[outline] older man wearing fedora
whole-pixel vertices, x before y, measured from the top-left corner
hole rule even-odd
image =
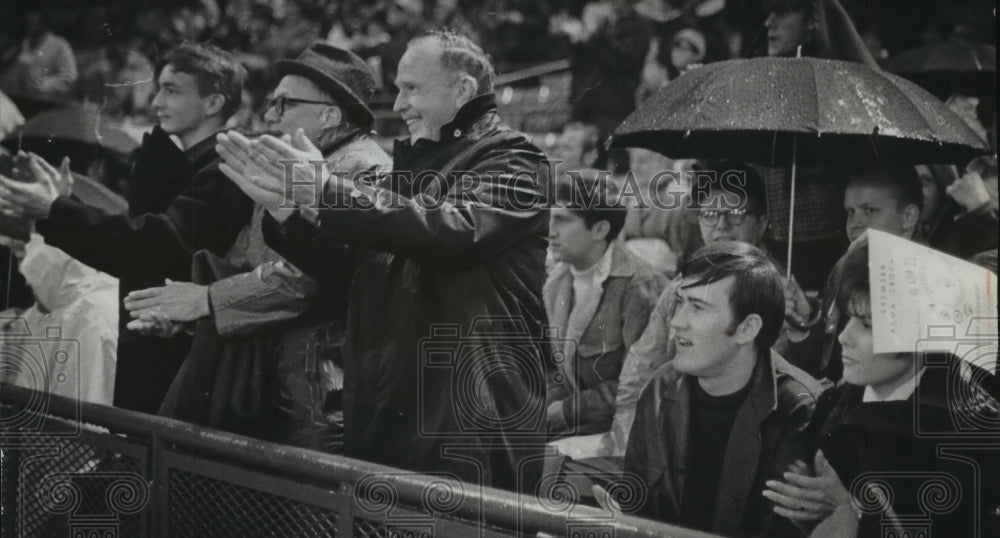
[[[343,381],[339,356],[346,302],[347,256],[323,255],[329,277],[319,284],[265,246],[260,227],[265,211],[258,205],[253,218],[223,260],[205,251],[196,256],[193,283],[166,282],[165,286],[131,293],[124,302],[134,318],[129,328],[156,334],[173,332],[186,324],[196,323],[193,349],[165,400],[160,414],[275,441],[330,452],[339,452],[340,442],[336,400]],[[370,136],[375,117],[366,103],[375,90],[374,75],[365,61],[348,51],[317,42],[294,60],[280,60],[275,67],[282,78],[270,97],[264,118],[271,129],[300,142],[304,137],[321,150],[331,169],[353,178],[390,169],[392,161]]]

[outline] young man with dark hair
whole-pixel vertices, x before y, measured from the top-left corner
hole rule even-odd
[[[802,435],[820,391],[816,381],[770,350],[782,326],[784,308],[783,279],[765,253],[746,243],[724,242],[703,247],[682,265],[676,309],[669,324],[677,349],[674,359],[659,369],[641,393],[625,457],[625,472],[641,477],[647,489],[640,512],[645,517],[719,534],[763,533],[768,536],[797,535],[794,526],[774,515],[761,493],[765,480],[778,477],[806,451]]]
[[[769,225],[765,187],[756,169],[742,163],[726,161],[704,163],[694,173],[691,197],[703,244],[715,245],[727,242],[737,242],[763,249],[763,238]],[[674,357],[677,347],[670,328],[671,318],[676,308],[678,279],[674,279],[660,297],[639,340],[630,349],[619,379],[616,413],[611,432],[611,453],[619,458],[624,454],[640,391],[653,372]],[[785,316],[792,324],[799,299],[809,305],[807,298],[794,293],[798,288],[785,282]],[[787,324],[783,324],[775,349],[781,354],[787,339],[785,335]],[[772,257],[767,258],[780,274],[784,273],[784,266]]]
[[[595,169],[567,175],[557,186],[556,206],[551,210],[549,229],[550,250],[556,263],[542,290],[549,322],[558,328],[566,360],[557,365],[560,382],[551,381],[548,385],[547,421],[550,434],[567,433],[590,434],[609,430],[614,413],[619,373],[630,346],[638,339],[666,282],[663,275],[616,240],[624,224],[627,209],[617,201],[615,189],[605,175]]]
[[[170,52],[158,77],[159,89],[151,105],[159,121],[137,151],[130,182],[128,214],[111,214],[59,193],[55,185],[66,179],[43,173],[32,183],[20,183],[0,178],[0,208],[6,216],[36,221],[36,228],[48,244],[60,248],[85,264],[119,278],[119,298],[124,298],[129,292],[163,284],[165,279],[190,281],[193,252],[204,248],[221,255],[225,253],[251,214],[252,202],[221,173],[213,135],[220,130],[237,107],[246,72],[233,56],[212,46],[185,44]],[[155,414],[190,345],[190,338],[182,332],[164,340],[126,330],[129,314],[122,306],[120,313],[114,402],[116,406]],[[183,148],[178,148],[170,136],[178,137]]]

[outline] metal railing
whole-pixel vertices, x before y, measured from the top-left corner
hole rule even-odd
[[[67,399],[0,383],[0,534],[17,538],[70,536],[110,538],[137,536],[168,537],[295,537],[332,536],[397,537],[466,536],[560,536],[604,538],[627,536],[705,536],[698,533],[629,516],[615,516],[574,502],[571,497],[542,498],[457,482],[332,455],[266,442],[159,417]]]

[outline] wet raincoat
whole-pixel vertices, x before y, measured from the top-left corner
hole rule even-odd
[[[350,456],[411,470],[443,474],[471,482],[513,489],[521,483],[519,461],[539,455],[544,444],[545,342],[542,332],[545,316],[542,298],[548,214],[540,199],[548,184],[544,155],[522,135],[501,125],[492,93],[469,101],[442,130],[440,141],[397,142],[393,152],[394,172],[359,201],[368,209],[332,209],[321,212],[315,225],[299,214],[282,224],[266,219],[264,230],[269,246],[307,273],[321,279],[330,260],[323,257],[343,243],[351,246],[354,259],[348,314],[344,371],[345,453]],[[478,184],[478,191],[463,197],[455,175],[445,174],[445,181],[418,181],[421,171],[468,171],[467,177]],[[524,450],[514,445],[526,439],[535,442]]]
[[[0,335],[0,345],[8,371],[15,372],[13,384],[87,402],[111,405],[115,380],[118,320],[117,297],[118,281],[75,260],[59,249],[46,245],[40,236],[34,234],[27,244],[20,269],[36,298],[36,303],[12,320],[2,320],[6,325]]]

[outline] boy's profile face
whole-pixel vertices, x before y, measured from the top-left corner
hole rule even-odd
[[[201,96],[198,86],[197,80],[194,75],[175,70],[170,64],[163,68],[158,80],[159,89],[152,102],[152,107],[162,129],[169,134],[176,135],[183,139],[185,134],[196,130],[207,118],[209,106],[209,96]]]
[[[550,211],[549,239],[550,243],[549,247],[554,260],[568,263],[581,269],[585,267],[588,256],[598,245],[604,245],[607,241],[606,236],[607,232],[606,227],[597,226],[600,222],[588,227],[584,218],[571,209],[556,207]]]

